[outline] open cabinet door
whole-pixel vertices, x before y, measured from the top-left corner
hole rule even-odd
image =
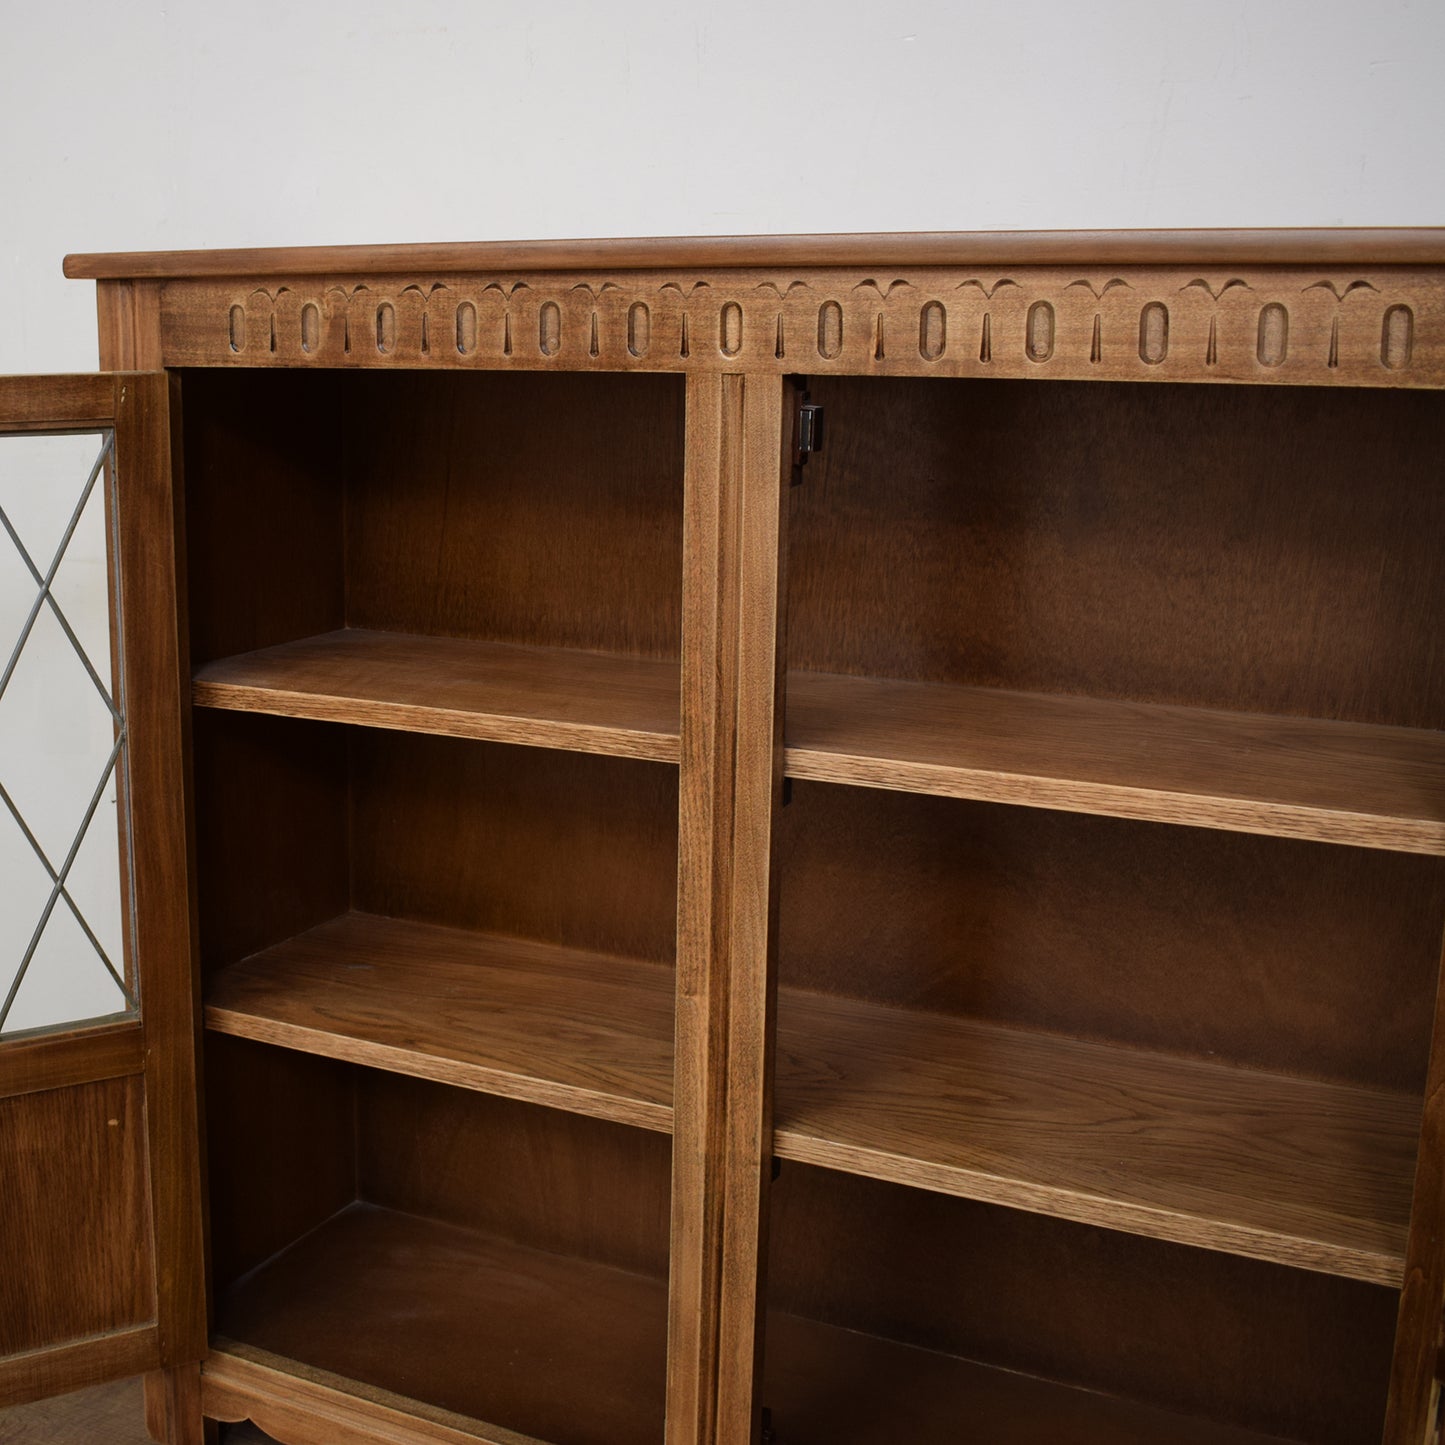
[[[171,470],[171,399],[163,372],[0,379],[0,841],[0,1407],[201,1358],[205,1337],[195,1058],[196,1009],[182,772],[185,754],[180,625],[176,602],[177,526]]]

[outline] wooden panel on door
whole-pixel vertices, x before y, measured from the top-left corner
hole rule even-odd
[[[0,378],[0,445],[19,448],[0,476],[0,604],[0,817],[7,904],[0,939],[0,1406],[199,1358],[205,1346],[190,905],[184,807],[183,622],[176,608],[176,529],[171,468],[172,400],[163,374]]]

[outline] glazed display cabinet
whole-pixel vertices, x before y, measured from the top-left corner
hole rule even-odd
[[[15,957],[1,960],[0,1403],[143,1372],[154,1438],[202,1445],[244,1420],[283,1445],[1038,1445],[1438,1445],[1445,1290],[1445,546],[1445,230],[860,236],[418,246],[70,257],[66,272],[98,282],[101,375],[0,380],[0,448],[60,436],[78,459],[72,526],[40,549],[5,522],[29,602],[1,694],[43,638],[77,649],[109,758],[79,789],[75,840],[46,838],[3,753],[4,814],[41,871]],[[30,1020],[26,988],[70,948],[107,971],[112,1002],[78,1023]],[[104,531],[110,628],[83,637],[56,580],[81,522]],[[111,880],[104,928],[79,888]]]

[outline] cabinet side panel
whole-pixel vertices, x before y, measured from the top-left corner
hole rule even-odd
[[[341,426],[336,378],[325,373],[301,376],[244,372],[223,374],[198,370],[183,375],[191,651],[196,664],[344,626],[343,527],[344,498],[340,457]]]
[[[209,1163],[213,1294],[219,1295],[235,1280],[317,1226],[356,1198],[355,1096],[354,1073],[348,1066],[325,1059],[210,1033],[206,1040],[206,1101]]]
[[[347,745],[345,731],[335,726],[201,709],[194,713],[194,770],[196,801],[196,848],[201,956],[208,973],[344,912],[349,901]]]

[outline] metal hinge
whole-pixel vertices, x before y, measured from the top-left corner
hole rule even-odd
[[[810,457],[821,450],[823,441],[823,409],[821,405],[811,403],[804,378],[794,378],[792,383],[795,402],[792,456],[792,481],[795,486],[802,481],[802,467]]]
[[[774,1433],[772,1422],[772,1413],[769,1407],[765,1406],[761,1408],[760,1445],[775,1445],[776,1437]]]
[[[801,455],[810,455],[822,450],[824,413],[822,405],[805,401],[799,406],[796,450]]]

